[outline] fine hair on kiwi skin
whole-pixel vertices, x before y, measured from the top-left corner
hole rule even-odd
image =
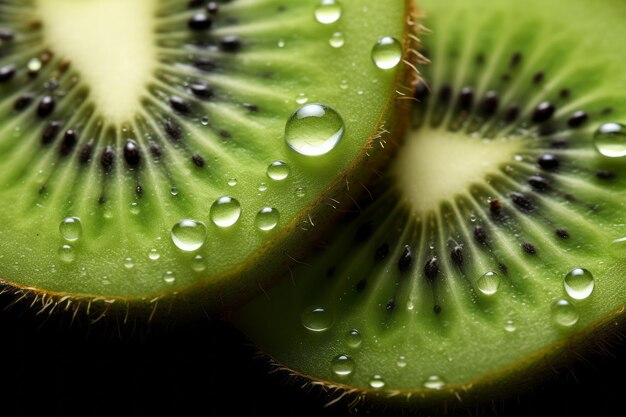
[[[371,195],[323,245],[317,258],[293,271],[282,284],[233,315],[233,319],[280,370],[327,393],[325,401],[344,405],[361,401],[419,406],[464,403],[510,395],[513,387],[596,348],[601,350],[620,331],[626,295],[622,279],[626,266],[616,240],[622,238],[626,189],[624,160],[602,153],[602,125],[623,122],[626,112],[625,79],[615,56],[601,48],[577,48],[580,28],[567,22],[579,22],[582,15],[592,22],[601,20],[582,2],[528,3],[531,12],[519,20],[519,4],[482,0],[478,4],[422,2],[433,34],[427,37],[425,53],[432,63],[415,87],[412,127],[392,164],[369,189]],[[619,43],[619,34],[605,42]]]
[[[85,2],[103,5],[103,20],[128,7],[136,16],[146,16],[143,9],[155,4],[156,60],[145,65],[147,80],[139,78],[137,104],[121,93],[119,101],[111,104],[107,89],[92,80],[101,76],[82,55],[73,53],[85,45],[60,42],[66,34],[56,29],[94,19],[94,29],[83,31],[86,38],[99,29],[92,9],[73,19],[77,3],[42,1],[36,2],[5,1],[7,10],[0,19],[1,37],[0,76],[1,110],[8,114],[1,136],[12,137],[0,144],[3,188],[9,212],[3,214],[1,275],[4,290],[42,311],[84,311],[97,317],[117,309],[128,315],[168,315],[171,309],[216,311],[258,293],[275,275],[273,271],[295,262],[330,224],[336,213],[333,207],[355,198],[348,186],[368,177],[394,146],[392,138],[402,129],[405,114],[395,106],[397,96],[415,76],[416,54],[408,55],[394,71],[379,71],[371,62],[370,51],[378,36],[393,35],[411,48],[411,1],[398,2],[377,12],[374,4],[370,13],[391,24],[365,37],[356,34],[374,22],[362,15],[325,26],[313,18],[317,0],[285,5],[277,1],[241,2],[198,2],[142,0],[125,6],[120,0]],[[346,122],[347,129],[338,151],[312,161],[291,151],[282,140],[287,119],[301,104],[301,92],[309,102],[331,103],[346,119],[353,105],[366,104],[358,113],[367,123]],[[192,218],[206,224],[208,237],[202,249],[188,253],[174,248],[169,235],[177,221]],[[211,223],[208,210],[221,195],[241,200],[241,220],[226,232]],[[265,233],[254,228],[255,214],[268,206],[280,211],[278,227]],[[77,243],[65,242],[59,233],[59,222],[80,216],[84,235]],[[267,177],[266,170],[273,161],[286,161],[291,169],[288,180],[276,181]],[[329,71],[343,59],[352,62],[355,50],[366,72],[353,77],[349,65]],[[351,41],[341,48],[329,47],[328,38],[340,28]],[[315,69],[296,57],[291,48],[306,58],[329,65]],[[353,83],[346,91],[337,87],[345,77]],[[353,16],[352,5],[344,4],[342,13]],[[26,254],[43,252],[30,262]],[[202,272],[193,269],[199,256]],[[12,249],[28,247],[21,255]]]

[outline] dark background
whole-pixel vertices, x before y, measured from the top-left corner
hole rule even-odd
[[[348,414],[345,405],[327,409],[319,395],[287,382],[279,375],[268,375],[268,368],[241,335],[226,323],[203,317],[170,326],[127,326],[120,332],[112,319],[89,326],[81,319],[69,326],[67,315],[36,315],[22,304],[0,313],[0,326],[2,330],[0,379],[5,387],[0,393],[0,416],[17,415],[65,416],[75,414],[84,416],[141,415],[204,416],[336,416]],[[541,415],[560,416],[588,414],[592,416],[608,415],[622,408],[626,390],[626,345],[619,340],[612,340],[608,353],[592,352],[567,368],[553,369],[545,380],[529,385],[524,392],[515,393],[508,399],[495,399],[486,404],[470,404],[447,415]],[[407,410],[360,408],[358,416],[412,415]],[[425,415],[444,414],[443,410],[436,410]]]

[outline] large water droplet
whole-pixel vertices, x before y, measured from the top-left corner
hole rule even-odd
[[[217,199],[213,204],[210,210],[210,216],[213,223],[219,227],[226,228],[232,226],[239,220],[241,213],[241,206],[238,200],[228,196],[224,196]]]
[[[285,180],[289,176],[290,172],[290,168],[288,164],[283,161],[278,160],[270,164],[267,170],[267,176],[273,180],[280,181]]]
[[[171,238],[173,243],[180,249],[184,251],[191,252],[197,250],[202,247],[206,239],[207,231],[205,224],[198,221],[188,219],[184,219],[173,226],[171,232]]]
[[[440,377],[436,375],[432,375],[427,378],[423,385],[427,388],[432,389],[438,390],[440,389],[445,385],[445,381]]]
[[[345,39],[342,33],[340,32],[336,32],[332,34],[330,39],[329,40],[329,45],[334,48],[339,48],[343,47],[345,43]]]
[[[337,356],[332,360],[331,365],[332,372],[337,375],[343,377],[350,375],[354,370],[355,364],[353,359],[347,355],[342,354]]]
[[[345,342],[346,346],[355,349],[360,347],[362,343],[362,337],[360,333],[357,329],[351,329],[347,334]]]
[[[371,54],[372,60],[377,67],[384,70],[391,69],[397,66],[401,60],[403,52],[401,43],[396,39],[392,37],[382,37],[373,46]]]
[[[380,375],[373,375],[369,380],[369,386],[375,389],[379,389],[383,388],[386,384],[382,376]]]
[[[326,154],[336,147],[345,132],[345,126],[341,117],[336,111],[329,107],[318,103],[311,103],[300,107],[290,118],[287,122],[285,130],[285,141],[290,148],[299,153],[306,156],[318,156]]]
[[[304,327],[309,330],[315,332],[322,332],[327,330],[332,327],[334,320],[334,316],[331,311],[326,308],[322,307],[315,307],[305,310],[301,315],[301,322]]]
[[[568,295],[573,299],[582,300],[587,298],[593,291],[595,283],[593,276],[588,270],[581,268],[576,268],[567,273],[564,279],[563,285]]]
[[[275,228],[278,223],[280,218],[280,214],[278,210],[274,208],[265,207],[260,210],[257,214],[255,220],[255,226],[260,230],[265,231],[269,231]]]
[[[499,287],[500,283],[500,278],[498,274],[492,271],[486,273],[479,278],[477,282],[477,286],[480,292],[488,296],[492,295],[496,293]]]
[[[66,241],[72,242],[76,241],[80,239],[82,235],[82,227],[80,219],[77,217],[68,217],[63,220],[60,225],[59,228],[61,235]]]
[[[617,258],[619,258],[626,259],[626,237],[622,237],[624,238],[617,239],[612,242],[610,246],[610,251],[613,256]]]
[[[568,301],[564,299],[559,299],[554,302],[551,307],[551,311],[552,319],[558,324],[565,327],[570,327],[576,324],[579,318],[579,314],[576,308]]]
[[[314,12],[315,19],[320,23],[325,24],[329,24],[333,23],[337,21],[341,18],[342,10],[341,6],[337,0],[321,0],[319,4],[316,8]]]
[[[64,245],[59,248],[58,254],[59,252],[59,257],[63,263],[71,263],[74,261],[75,257],[75,253],[73,247],[69,245]]]
[[[598,152],[604,156],[614,158],[622,157],[626,156],[626,126],[618,123],[605,123],[598,128],[594,136],[594,145]]]

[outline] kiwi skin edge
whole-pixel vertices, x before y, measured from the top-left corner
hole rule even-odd
[[[352,184],[366,184],[377,175],[377,169],[385,164],[399,143],[396,139],[402,137],[408,121],[411,87],[420,77],[417,66],[428,61],[418,52],[420,40],[417,36],[422,29],[418,22],[419,14],[413,0],[405,0],[406,22],[403,40],[404,54],[395,84],[386,100],[385,110],[352,164],[345,169],[339,177],[287,226],[269,240],[235,269],[214,281],[227,282],[232,278],[240,281],[242,276],[255,280],[257,285],[251,285],[228,292],[209,282],[196,283],[172,293],[168,292],[156,293],[141,298],[123,297],[104,297],[91,294],[76,294],[48,291],[35,287],[22,285],[0,276],[0,294],[9,294],[14,300],[11,307],[33,309],[39,314],[66,313],[72,316],[85,315],[97,321],[110,315],[120,319],[125,323],[131,318],[138,318],[149,322],[170,317],[182,318],[201,313],[210,314],[241,305],[269,286],[310,252],[315,243],[337,220],[328,210],[321,210],[315,207],[325,207],[324,200],[331,199],[347,206],[366,190],[364,186],[352,187]],[[316,227],[303,232],[298,226],[302,221],[312,217],[316,219]],[[308,245],[302,245],[302,234],[307,234]],[[279,258],[281,262],[267,262]]]

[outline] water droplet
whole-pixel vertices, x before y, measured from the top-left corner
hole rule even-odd
[[[362,343],[362,337],[360,333],[357,329],[351,329],[347,334],[345,342],[346,346],[355,349],[360,347]]]
[[[297,104],[301,104],[300,105],[304,104],[308,102],[308,98],[306,97],[305,93],[299,93],[295,100]]]
[[[295,195],[300,198],[304,197],[306,195],[306,191],[304,187],[298,187],[295,191]]]
[[[622,157],[626,156],[626,126],[618,123],[605,123],[598,128],[594,135],[594,145],[598,152],[604,156],[614,158]]]
[[[348,81],[346,80],[342,80],[340,83],[340,88],[344,90],[348,89],[349,87]]]
[[[554,302],[551,307],[551,311],[552,319],[558,324],[565,327],[570,327],[576,324],[579,318],[578,310],[568,301],[564,299],[559,299]]]
[[[401,43],[396,39],[388,36],[380,38],[372,48],[371,56],[374,63],[377,67],[384,70],[391,69],[397,66],[401,60],[403,52]]]
[[[72,242],[76,241],[80,239],[82,235],[82,227],[80,219],[77,217],[68,217],[63,220],[60,225],[59,229],[62,237],[67,241]]]
[[[170,194],[173,196],[177,196],[179,193],[179,192],[178,188],[174,187],[173,186],[170,190]]]
[[[224,196],[217,199],[213,204],[210,210],[210,216],[213,223],[219,227],[226,228],[232,226],[239,220],[241,213],[241,206],[238,200],[228,196]]]
[[[236,186],[238,184],[238,180],[235,178],[230,178],[228,181],[228,185],[232,187]]]
[[[133,269],[134,267],[134,263],[132,259],[133,258],[128,257],[124,259],[124,267],[127,269]]]
[[[477,286],[480,292],[488,296],[492,295],[496,293],[500,284],[500,278],[498,274],[492,271],[486,273],[479,278],[477,282]]]
[[[505,321],[504,328],[507,332],[511,333],[516,331],[516,326],[513,320],[509,319]]]
[[[75,258],[75,253],[73,247],[69,245],[64,245],[59,248],[58,254],[62,262],[69,263],[73,262]]]
[[[140,209],[138,203],[136,202],[132,202],[130,206],[130,210],[131,214],[136,215],[137,215],[140,213]]]
[[[564,279],[563,285],[568,295],[572,298],[578,300],[583,300],[590,296],[593,291],[595,285],[595,281],[592,274],[588,270],[581,268],[576,268],[567,273]]]
[[[171,231],[171,238],[173,243],[180,249],[184,251],[191,252],[197,250],[202,247],[206,239],[207,231],[205,224],[194,220],[184,219],[174,225]]]
[[[40,59],[36,58],[32,58],[28,63],[27,66],[29,71],[32,72],[38,72],[42,67],[42,63]]]
[[[191,264],[192,269],[196,272],[202,272],[207,269],[206,268],[206,264],[204,258],[200,255],[198,255],[193,258],[192,265]]]
[[[255,220],[255,224],[257,228],[263,231],[269,231],[275,228],[278,223],[280,218],[280,214],[278,210],[274,208],[265,207],[260,210],[257,214]]]
[[[337,356],[332,360],[331,365],[332,372],[337,375],[344,377],[350,375],[354,370],[355,364],[353,359],[347,355],[342,354]]]
[[[334,321],[334,317],[331,311],[323,307],[314,307],[304,311],[301,316],[301,321],[303,326],[307,329],[314,332],[322,332],[327,330],[333,325]]]
[[[267,176],[273,180],[277,181],[281,181],[285,179],[289,176],[290,168],[288,164],[283,161],[275,161],[268,167],[267,172]]]
[[[326,154],[335,148],[343,136],[345,130],[345,126],[341,117],[335,110],[322,104],[314,103],[302,106],[291,116],[286,125],[285,132],[285,141],[290,148],[299,153],[306,156],[318,156]]]
[[[153,260],[154,261],[158,260],[160,258],[160,254],[159,254],[157,249],[151,249],[148,254],[149,259]]]
[[[329,45],[334,48],[339,48],[343,47],[345,43],[345,39],[342,33],[340,32],[334,32],[329,40]]]
[[[209,122],[209,118],[205,116],[201,118],[201,124],[204,126],[208,126]]]
[[[278,43],[277,44],[278,47],[280,48],[284,48],[286,44],[287,43],[283,40],[285,39],[279,39]]]
[[[168,284],[172,284],[174,283],[176,278],[175,277],[174,273],[172,271],[168,271],[163,274],[163,278],[164,282]]]
[[[626,237],[625,237],[618,239],[614,240],[611,244],[610,249],[612,255],[618,258],[626,258]]]
[[[407,365],[407,360],[405,356],[402,355],[397,358],[396,365],[400,368],[405,368]]]
[[[369,380],[369,384],[371,388],[379,389],[383,388],[385,386],[385,382],[382,376],[380,375],[373,375]]]
[[[316,20],[320,23],[325,24],[329,24],[333,23],[337,21],[341,18],[342,10],[341,5],[335,0],[321,0],[319,4],[316,8],[314,14]]]
[[[445,384],[445,381],[440,377],[436,375],[430,375],[423,384],[426,388],[438,390],[442,388]]]

